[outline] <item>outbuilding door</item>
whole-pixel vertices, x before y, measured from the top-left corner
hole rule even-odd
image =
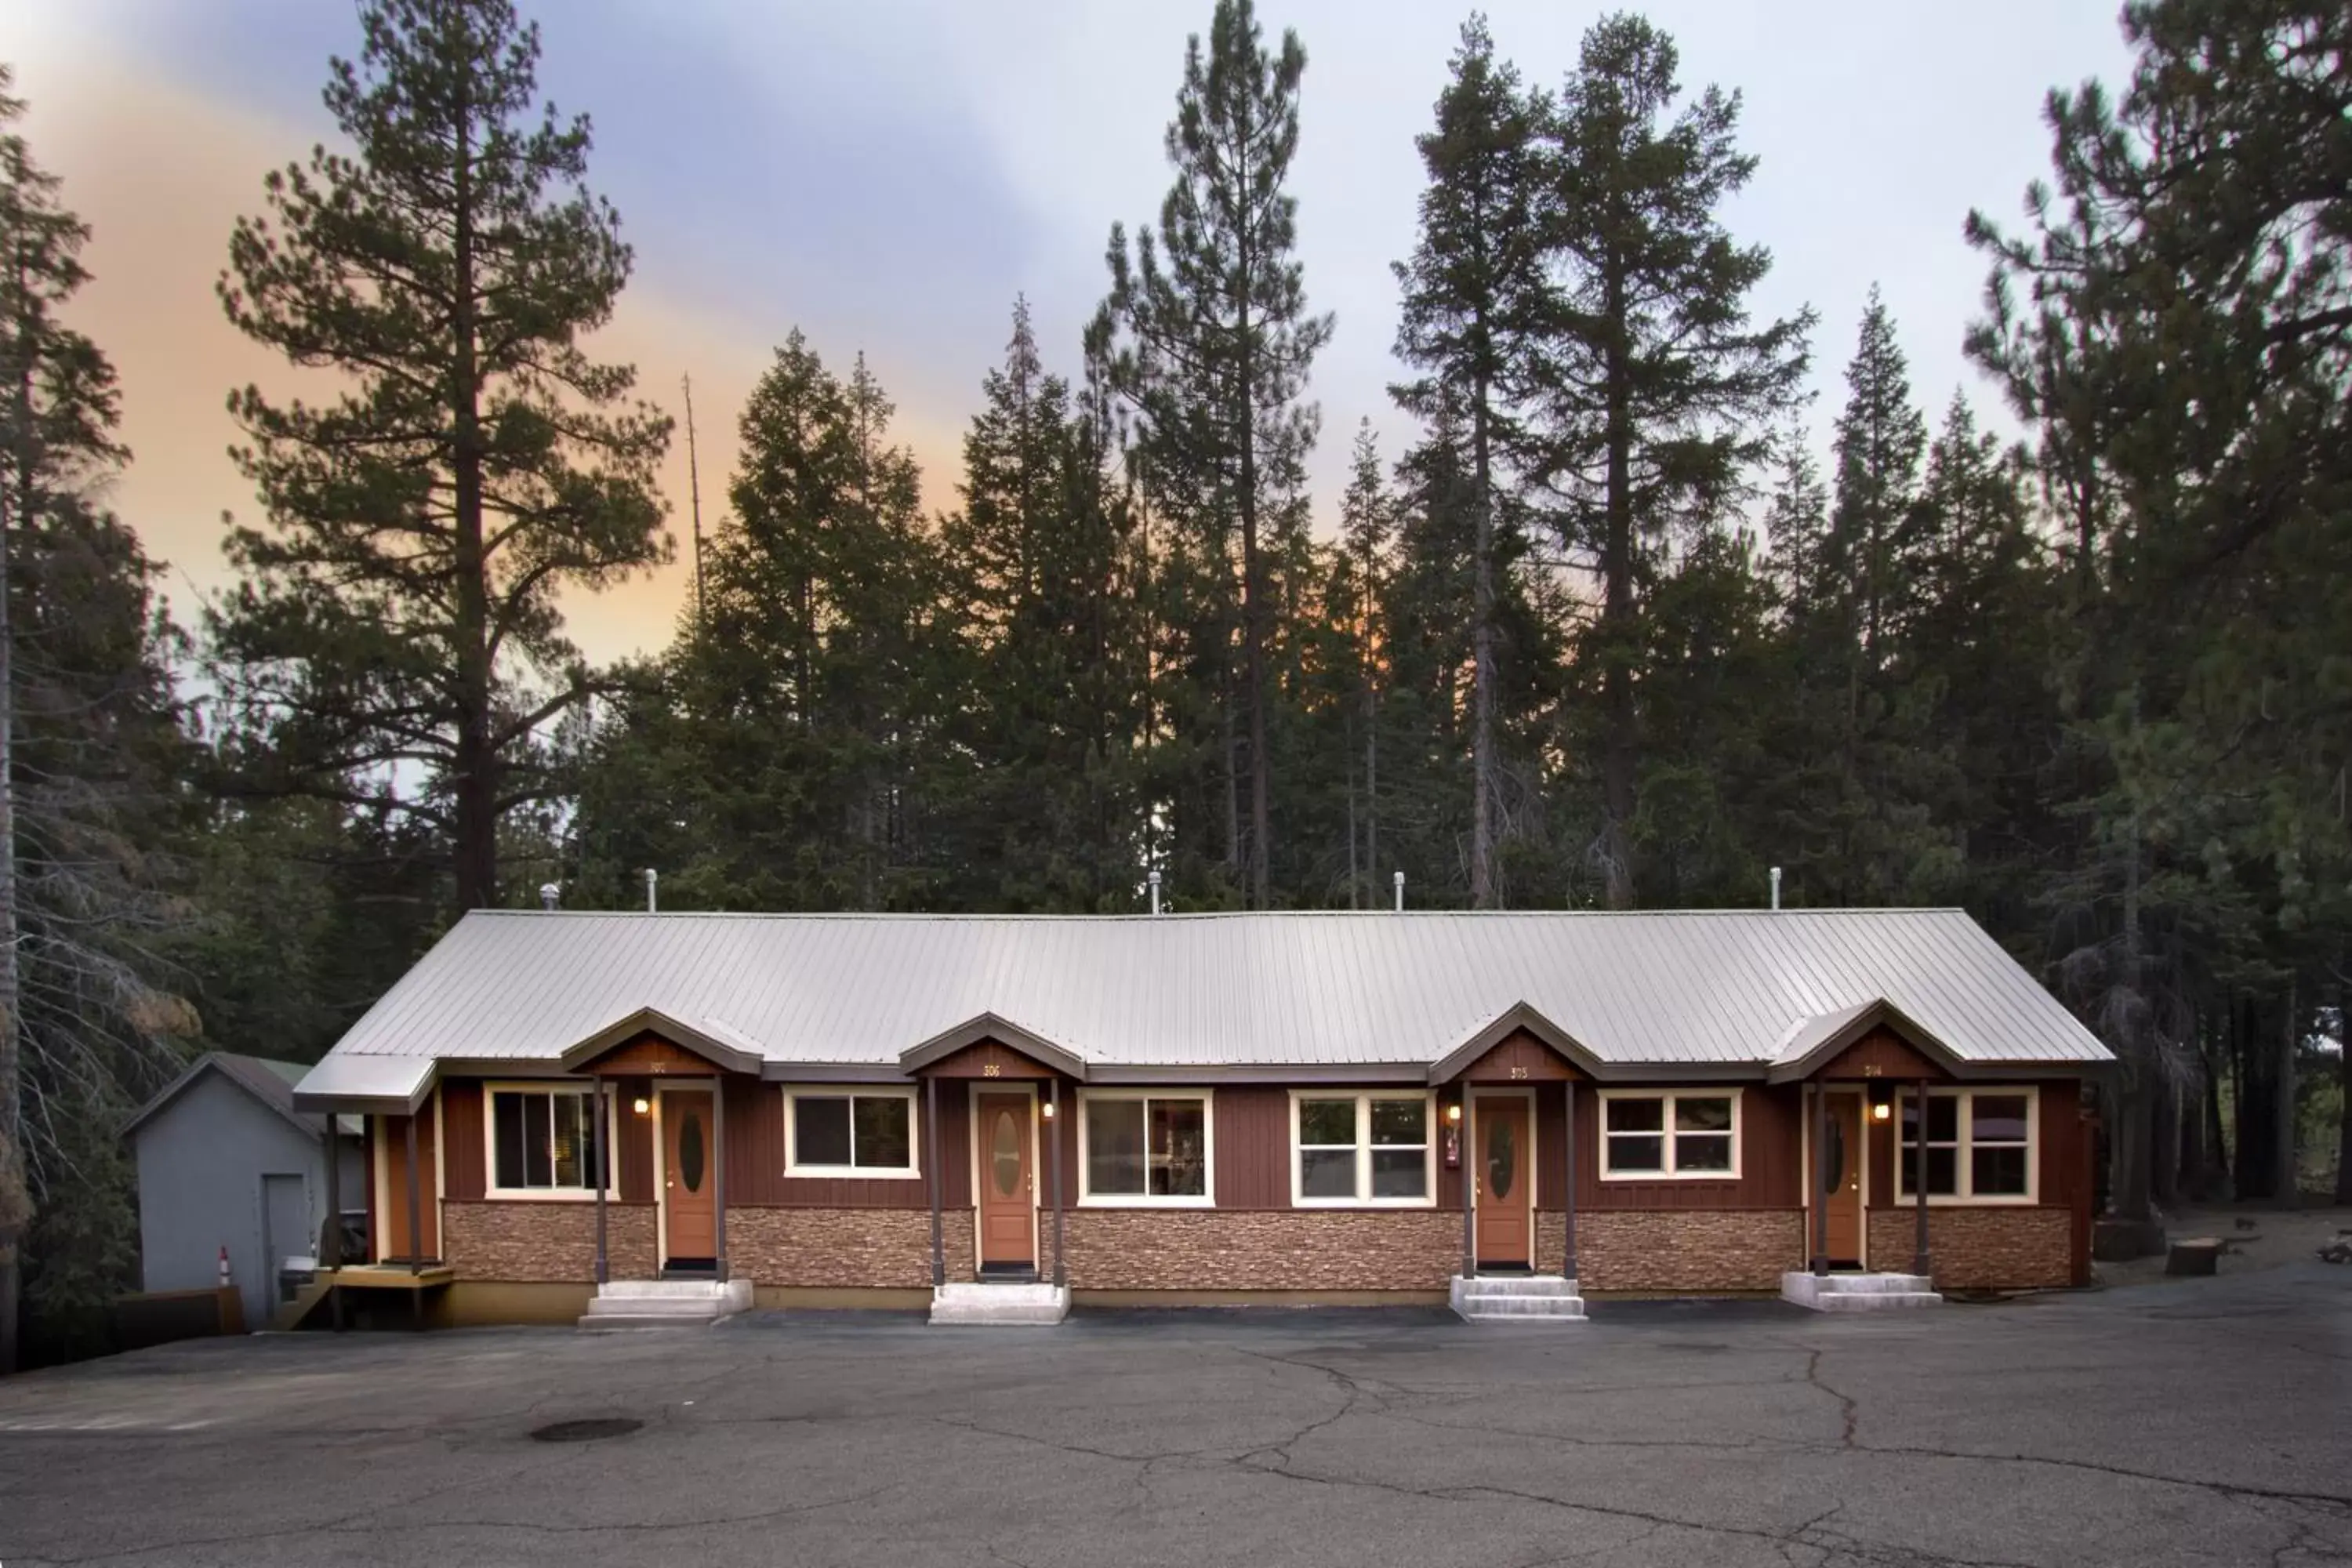
[[[1034,1143],[1033,1124],[1034,1097],[1026,1092],[981,1092],[974,1097],[980,1265],[983,1270],[1013,1271],[1035,1268]]]
[[[1476,1260],[1481,1267],[1528,1268],[1531,1261],[1530,1214],[1535,1173],[1528,1099],[1515,1094],[1476,1097],[1475,1117],[1478,1144],[1474,1180]]]

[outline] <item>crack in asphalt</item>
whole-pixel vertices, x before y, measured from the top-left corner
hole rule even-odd
[[[590,1522],[452,1519],[402,1520],[403,1533],[474,1530],[496,1531],[558,1537],[670,1531],[756,1524],[866,1501],[897,1489],[900,1483],[893,1482],[849,1496],[747,1512],[671,1519]],[[390,1509],[403,1508],[464,1487],[436,1488],[408,1502],[375,1506],[324,1522],[214,1536],[191,1536],[92,1553],[60,1556],[30,1555],[17,1560],[37,1568],[62,1568],[66,1565],[121,1561],[195,1547],[235,1544],[268,1540],[318,1536],[373,1536],[381,1533],[381,1526],[361,1523]]]
[[[1848,1449],[1855,1447],[1859,1413],[1858,1405],[1854,1398],[1823,1383],[1820,1376],[1820,1364],[1826,1352],[1818,1348],[1808,1351],[1802,1381],[1834,1400],[1840,1407],[1842,1421],[1840,1446]]]

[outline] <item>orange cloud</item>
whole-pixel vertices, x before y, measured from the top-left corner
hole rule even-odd
[[[323,128],[286,122],[215,101],[170,80],[115,61],[83,56],[20,77],[18,90],[33,103],[26,128],[38,158],[65,180],[65,199],[94,230],[84,259],[94,276],[71,313],[116,363],[123,386],[123,437],[135,456],[112,489],[114,506],[172,569],[168,591],[184,623],[195,622],[194,596],[220,591],[233,577],[220,552],[223,512],[258,522],[262,510],[226,454],[237,433],[224,406],[229,389],[253,382],[274,395],[323,396],[320,383],[241,336],[226,323],[214,291],[236,216],[259,210],[266,171],[305,157]],[[638,366],[642,395],[680,416],[678,435],[660,476],[680,550],[675,565],[602,594],[573,593],[564,606],[575,641],[599,661],[665,645],[690,585],[688,456],[678,385],[693,375],[705,531],[719,522],[735,458],[737,413],[792,321],[751,321],[708,313],[662,288],[657,234],[633,227],[640,269],[595,352]],[[933,502],[950,500],[960,435],[950,419],[909,411],[897,431],[924,465]],[[852,350],[826,342],[821,312],[803,320],[811,335],[845,371]]]

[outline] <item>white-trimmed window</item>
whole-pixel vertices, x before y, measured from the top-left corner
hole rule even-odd
[[[786,1176],[815,1178],[917,1178],[920,1173],[916,1152],[915,1092],[912,1089],[886,1086],[813,1086],[784,1089]]]
[[[1735,1180],[1740,1173],[1741,1091],[1734,1088],[1678,1090],[1602,1090],[1600,1096],[1602,1180]]]
[[[487,1194],[490,1198],[589,1198],[593,1196],[594,1134],[591,1110],[594,1087],[587,1084],[492,1083],[484,1085]],[[604,1091],[608,1196],[618,1196],[615,1096],[609,1085]]]
[[[1377,1092],[1339,1093],[1297,1090],[1292,1092],[1293,1200],[1297,1206],[1433,1206],[1434,1203],[1433,1156],[1434,1098],[1426,1092]]]
[[[2036,1201],[2039,1094],[2032,1088],[1969,1088],[1929,1090],[1927,1101],[1927,1190],[1930,1204],[2029,1204]],[[1898,1093],[1899,1152],[1895,1187],[1898,1199],[1912,1200],[1919,1142],[1918,1096],[1906,1089]]]
[[[1212,1132],[1210,1095],[1206,1091],[1102,1090],[1088,1089],[1080,1090],[1079,1202],[1084,1205],[1118,1205],[1211,1206]]]

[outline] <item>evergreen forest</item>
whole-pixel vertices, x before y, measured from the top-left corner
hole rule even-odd
[[[541,93],[539,26],[508,0],[362,0],[346,57],[322,62],[321,144],[265,171],[216,258],[218,309],[243,337],[341,389],[314,402],[223,385],[250,501],[221,532],[234,588],[165,609],[163,566],[109,497],[131,454],[103,321],[74,310],[90,235],[0,77],[0,1367],[103,1349],[106,1301],[137,1284],[137,1231],[122,1119],[205,1048],[314,1059],[469,908],[642,908],[650,867],[665,910],[1141,912],[1152,872],[1171,911],[1390,908],[1528,910],[1760,907],[1776,867],[1787,906],[1964,906],[2118,1054],[2103,1112],[2106,1204],[2122,1216],[2193,1199],[2352,1202],[2352,1113],[2342,1020],[2352,935],[2352,11],[2316,0],[2130,0],[2128,79],[2051,91],[2044,177],[1949,217],[1986,281],[1972,320],[1898,321],[1876,295],[1775,318],[1756,303],[1774,258],[1730,219],[1759,171],[1736,86],[1687,79],[1673,37],[1636,13],[1601,16],[1571,58],[1519,58],[1474,14],[1412,139],[1424,174],[1411,251],[1394,258],[1393,439],[1323,425],[1318,357],[1354,323],[1318,307],[1291,186],[1312,44],[1252,0],[1216,0],[1168,78],[1164,184],[1107,213],[1099,300],[1078,342],[1041,341],[1026,300],[1006,300],[1001,359],[977,365],[958,471],[923,475],[856,347],[787,331],[736,419],[740,455],[690,541],[655,476],[682,422],[597,345],[646,244],[595,190],[592,123]],[[690,552],[689,593],[655,651],[600,666],[566,635],[565,596],[643,576]],[[1962,336],[1978,377],[1954,395],[1913,384],[1904,341]],[[1343,494],[1310,496],[1308,458],[1329,443],[1349,454]]]

